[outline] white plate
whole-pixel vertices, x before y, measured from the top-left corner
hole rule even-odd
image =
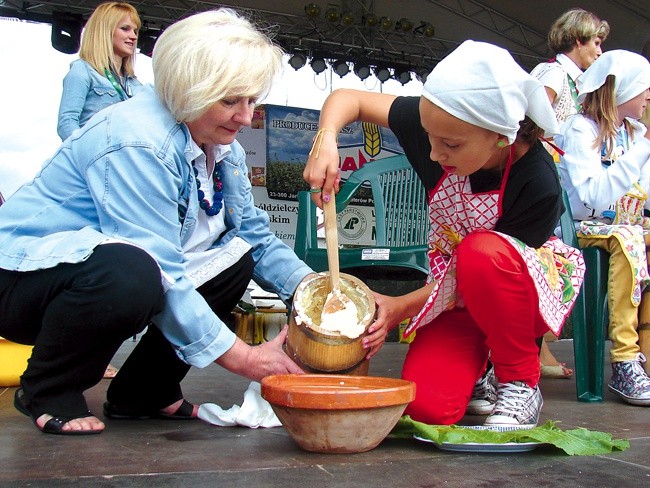
[[[524,452],[534,450],[543,443],[540,442],[535,442],[517,443],[513,442],[507,443],[468,443],[456,444],[445,442],[441,443],[437,443],[429,439],[423,438],[415,435],[414,438],[420,441],[434,444],[439,449],[448,451],[467,452],[500,453],[507,453]]]

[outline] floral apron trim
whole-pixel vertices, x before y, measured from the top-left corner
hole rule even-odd
[[[616,201],[614,206],[615,214],[611,224],[595,221],[582,221],[577,232],[578,237],[593,239],[605,239],[613,237],[618,240],[632,272],[632,289],[630,297],[631,302],[636,308],[640,305],[643,288],[650,284],[644,235],[650,234],[650,219],[644,216],[644,205],[649,196],[636,182],[628,192]]]

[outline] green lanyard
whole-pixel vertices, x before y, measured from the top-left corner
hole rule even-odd
[[[575,83],[571,77],[571,76],[567,74],[567,79],[570,87],[571,93],[577,112],[581,112],[581,106],[578,102],[578,94],[577,89]]]
[[[112,84],[120,96],[121,96],[122,100],[126,100],[132,96],[126,86],[121,84],[116,78],[112,71],[105,68],[105,74],[107,78]]]

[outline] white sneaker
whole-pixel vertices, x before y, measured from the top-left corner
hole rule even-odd
[[[499,383],[497,394],[497,402],[492,414],[485,421],[484,426],[515,426],[522,429],[536,428],[543,404],[542,396],[538,386],[532,388],[520,381],[515,381],[510,383]]]
[[[493,364],[489,364],[487,370],[474,386],[471,399],[466,409],[466,414],[471,415],[489,415],[493,410],[497,400],[497,390],[498,382],[494,372]]]

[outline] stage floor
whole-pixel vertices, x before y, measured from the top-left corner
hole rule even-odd
[[[73,486],[112,487],[316,487],[444,487],[497,486],[647,487],[650,483],[650,409],[625,404],[607,390],[604,403],[580,403],[576,400],[574,379],[542,379],[541,386],[545,403],[540,424],[549,419],[559,421],[562,429],[581,427],[610,432],[616,437],[629,439],[631,446],[627,451],[595,456],[569,456],[547,445],[525,453],[456,453],[439,450],[433,445],[414,440],[388,438],[372,451],[351,455],[317,454],[304,451],[294,443],[283,428],[251,429],[240,427],[218,427],[199,421],[142,420],[138,421],[106,420],[107,430],[99,436],[63,437],[42,434],[12,406],[15,388],[0,388],[0,487],[63,487]],[[196,403],[216,403],[225,408],[241,403],[249,382],[212,364],[203,370],[192,369],[183,384],[186,398]],[[370,375],[398,377],[408,345],[388,342],[371,362]],[[101,417],[105,390],[110,380],[104,380],[86,393],[91,409]],[[550,348],[559,359],[573,366],[573,347],[571,339],[550,343]],[[126,341],[112,362],[119,367],[136,342]]]

